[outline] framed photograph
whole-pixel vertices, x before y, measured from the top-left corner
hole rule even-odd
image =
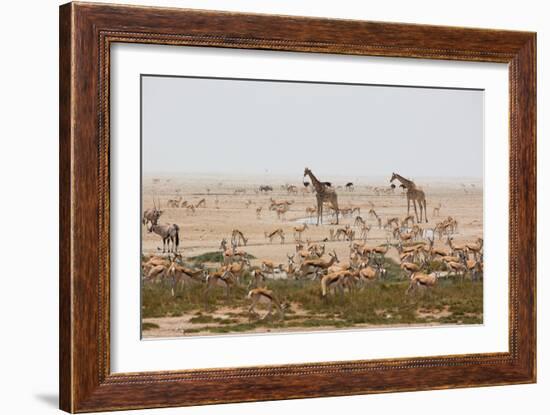
[[[536,382],[536,34],[525,32],[96,4],[70,3],[60,7],[60,407],[68,413],[527,383]]]

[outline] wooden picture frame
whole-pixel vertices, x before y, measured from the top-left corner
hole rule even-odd
[[[69,412],[83,412],[328,396],[526,383],[536,381],[536,33],[342,20],[79,3],[70,3],[60,7],[60,408]],[[509,352],[398,359],[293,364],[277,366],[136,373],[110,373],[109,292],[109,200],[109,76],[110,46],[118,42],[269,50],[504,63],[509,65],[510,144],[509,323]]]

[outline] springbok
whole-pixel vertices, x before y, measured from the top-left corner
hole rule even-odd
[[[419,287],[429,288],[433,288],[437,283],[439,277],[439,273],[435,272],[430,274],[426,274],[421,272],[414,272],[410,277],[410,282],[409,286],[406,291],[406,294],[409,294],[412,290],[416,290]]]
[[[222,268],[212,273],[205,270],[203,274],[205,277],[206,287],[204,293],[205,302],[209,301],[208,300],[208,294],[210,290],[217,286],[224,288],[226,297],[228,299],[231,287],[235,285],[235,279],[231,272],[226,270],[222,266]]]
[[[317,208],[313,207],[306,207],[306,213],[311,220],[316,213],[317,211]]]
[[[283,320],[284,318],[284,310],[290,306],[286,302],[282,303],[276,298],[272,290],[269,290],[265,288],[254,288],[248,292],[247,297],[252,300],[252,303],[248,310],[249,314],[257,315],[255,308],[257,304],[263,302],[268,304],[268,310],[266,314],[261,318],[263,320],[271,316],[273,305],[278,310],[280,319]]]
[[[374,209],[372,206],[368,213],[370,217],[371,216],[374,216],[378,224],[378,229],[382,229],[382,220],[379,216]],[[371,204],[373,203],[371,202],[370,202]]]
[[[340,270],[324,275],[321,279],[321,283],[322,297],[326,297],[328,294],[331,288],[334,290],[338,289],[341,295],[343,295],[345,286],[348,285],[349,287],[348,279],[353,277],[354,272],[350,270]]]
[[[297,241],[301,241],[301,237],[303,232],[305,232],[308,228],[308,226],[305,222],[304,224],[297,226],[293,228],[294,232],[294,237]],[[297,234],[297,238],[296,236]]]
[[[203,198],[195,205],[195,208],[199,208],[201,207],[206,208],[206,200],[207,199]]]
[[[237,246],[239,246],[239,244],[242,240],[242,244],[246,247],[248,240],[241,231],[237,229],[233,229],[231,237],[231,241],[232,245]]]
[[[273,239],[273,238],[278,237],[280,238],[280,243],[283,244],[284,244],[285,239],[284,232],[282,228],[277,228],[279,229],[276,229],[270,233],[266,232],[264,232],[264,235],[266,239],[269,239],[269,242],[272,243]]]
[[[303,277],[313,273],[315,278],[318,273],[322,273],[335,263],[339,262],[338,258],[334,249],[332,253],[329,252],[330,260],[326,261],[322,259],[317,259],[307,260],[302,263],[299,270],[299,274]]]
[[[483,244],[483,238],[479,237],[478,237],[475,243],[466,243],[465,245],[467,253],[473,253],[475,258],[477,259],[478,255],[482,254]]]

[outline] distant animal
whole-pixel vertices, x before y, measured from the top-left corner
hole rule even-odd
[[[272,192],[273,190],[272,186],[266,185],[263,185],[259,186],[259,191],[265,193]]]
[[[354,190],[354,184],[351,182],[347,182],[349,183],[346,183],[345,187],[347,191],[353,192]]]

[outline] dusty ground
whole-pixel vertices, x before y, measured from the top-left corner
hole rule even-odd
[[[185,176],[168,178],[162,177],[143,177],[143,209],[153,208],[153,199],[160,200],[163,212],[160,223],[177,223],[180,228],[180,252],[187,258],[218,250],[223,237],[229,241],[233,229],[240,229],[248,239],[247,247],[242,247],[256,258],[251,265],[259,265],[260,259],[270,259],[277,263],[287,263],[287,254],[295,253],[295,245],[293,227],[307,220],[306,207],[315,207],[315,195],[302,191],[301,175],[291,178],[256,179],[245,177]],[[483,236],[483,194],[481,181],[462,179],[446,181],[418,181],[417,185],[423,188],[427,196],[429,222],[422,224],[423,228],[431,228],[449,215],[458,220],[459,230],[454,239],[456,243],[471,241]],[[372,227],[367,240],[368,244],[376,245],[384,243],[391,237],[387,231],[378,228],[375,218],[369,217],[368,212],[372,204],[384,223],[388,217],[405,217],[407,212],[406,198],[399,188],[389,195],[376,195],[371,187],[390,188],[388,179],[356,181],[353,193],[337,187],[339,207],[360,207],[360,214]],[[160,326],[143,332],[146,337],[165,337],[182,335],[189,326],[190,315],[176,317],[153,318],[143,320]],[[302,236],[302,240],[321,241],[329,237],[329,229],[338,227],[330,224],[331,218],[325,217],[323,226],[310,225]],[[142,226],[143,254],[157,253],[162,243],[157,235],[149,233]],[[180,196],[190,203],[196,204],[201,198],[206,198],[206,207],[196,209],[194,214],[186,208],[167,208],[167,199],[176,199]],[[284,220],[278,219],[276,213],[268,210],[270,198],[294,201]],[[327,251],[334,249],[341,260],[348,260],[349,243],[327,241],[326,245]],[[286,238],[285,244],[280,244],[278,238],[271,244],[264,238],[264,232],[269,232],[279,227],[283,228]],[[298,194],[290,194],[281,187],[286,184],[294,184],[298,189]],[[259,185],[271,185],[275,191],[266,194],[258,193]],[[355,216],[340,219],[340,226],[347,224],[353,225]],[[398,255],[396,249],[390,249],[387,256],[397,261]],[[433,217],[433,207],[442,204],[439,217]],[[218,309],[215,316],[224,319],[224,311]],[[444,246],[445,240],[436,240],[436,246]],[[261,217],[257,217],[256,210],[262,206]],[[334,181],[334,186],[346,184]]]

